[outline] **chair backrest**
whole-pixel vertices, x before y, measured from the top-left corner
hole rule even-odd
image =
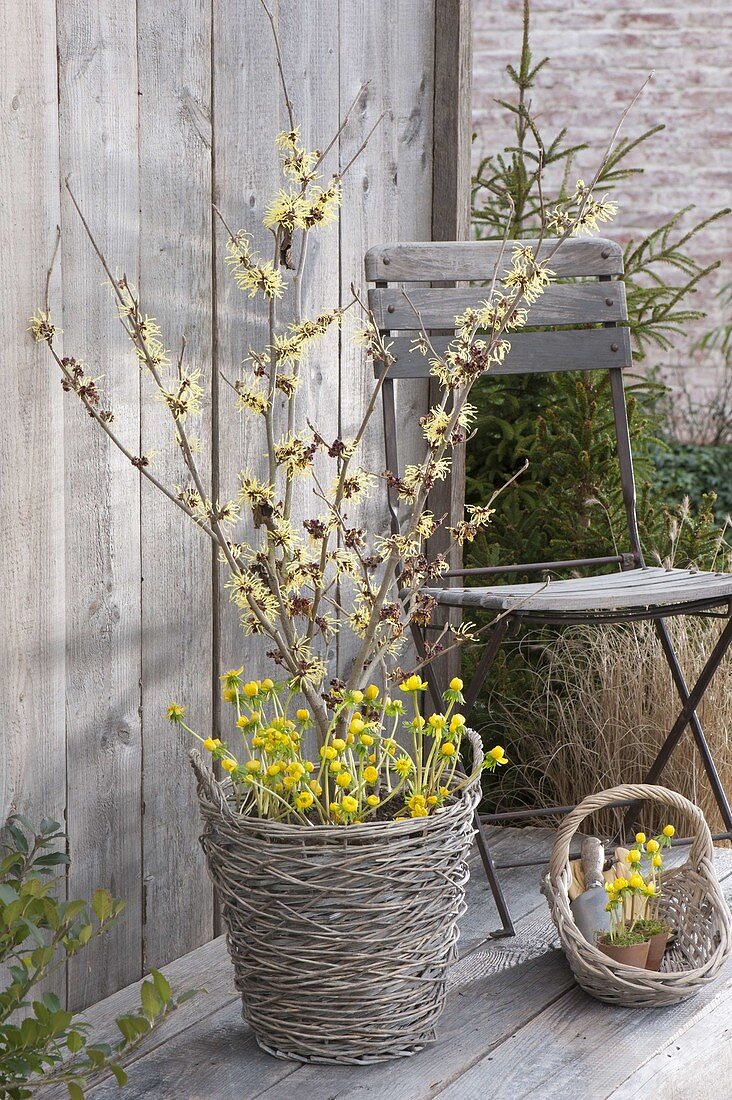
[[[555,568],[616,563],[626,568],[643,564],[636,514],[636,497],[622,371],[633,365],[623,277],[623,253],[618,243],[602,238],[567,239],[548,263],[556,278],[529,310],[527,329],[509,335],[511,349],[504,362],[491,368],[492,375],[588,370],[609,370],[618,455],[630,550],[600,558],[551,563]],[[413,337],[424,327],[438,353],[445,349],[454,333],[455,316],[485,300],[497,264],[508,271],[513,245],[536,242],[508,242],[506,247],[499,241],[405,243],[371,248],[365,258],[369,305],[380,331],[389,337],[394,360],[382,385],[387,468],[400,473],[395,380],[430,377],[430,359],[413,350]],[[545,568],[549,563],[526,563],[522,565],[453,571],[452,576],[471,572],[496,573]],[[393,530],[399,530],[399,505],[393,492],[389,500]],[[545,240],[541,255],[547,255],[556,242]]]

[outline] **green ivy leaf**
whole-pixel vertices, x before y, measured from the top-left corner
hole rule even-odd
[[[167,1006],[171,999],[172,991],[169,983],[163,974],[156,969],[152,969],[151,974],[156,990],[163,1006]]]
[[[144,981],[141,987],[141,1002],[143,1011],[146,1017],[152,1021],[158,1014],[161,1010],[162,1006],[161,1000],[152,981]]]
[[[69,1031],[66,1042],[67,1047],[70,1053],[74,1054],[81,1050],[84,1044],[84,1038],[76,1031]]]
[[[110,892],[104,889],[99,889],[94,892],[91,901],[93,910],[99,921],[103,922],[109,918],[112,913],[113,903],[114,900]]]

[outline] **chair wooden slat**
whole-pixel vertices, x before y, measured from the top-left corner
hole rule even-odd
[[[646,567],[599,578],[575,578],[545,583],[467,588],[425,589],[444,606],[520,611],[526,614],[546,614],[568,612],[621,611],[627,609],[678,606],[697,601],[724,601],[732,597],[732,575],[688,570]]]
[[[386,330],[453,329],[456,317],[468,308],[478,309],[485,302],[487,291],[486,287],[454,288],[411,288],[390,287],[371,289],[367,297],[379,329]],[[530,326],[565,325],[618,322],[627,318],[625,286],[620,280],[609,283],[555,283],[547,287],[538,300],[530,307],[528,322]]]
[[[372,248],[366,253],[365,266],[367,280],[373,282],[414,282],[490,280],[502,250],[502,241],[473,241],[469,242],[422,242],[391,244]],[[571,239],[564,242],[550,262],[549,267],[557,277],[616,276],[623,273],[623,250],[616,242],[602,238]],[[509,242],[503,251],[502,270],[510,267],[513,244],[527,244],[536,247],[537,241]],[[540,252],[540,258],[547,255],[554,242],[547,242]]]
[[[627,368],[632,364],[630,335],[628,328],[611,328],[607,329],[570,330],[529,333],[522,332],[510,335],[511,349],[504,362],[490,367],[490,375],[505,375]],[[389,369],[389,378],[427,378],[430,373],[430,355],[424,356],[413,349],[413,337],[397,337],[390,341],[390,353],[396,357]],[[437,354],[442,354],[450,342],[450,337],[431,337],[432,344]],[[374,367],[375,376],[379,375],[382,368],[377,362]]]

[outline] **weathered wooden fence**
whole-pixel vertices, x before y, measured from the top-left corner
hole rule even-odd
[[[157,473],[171,484],[182,478],[163,407],[141,400],[141,381],[100,272],[62,185],[67,175],[109,259],[136,282],[172,347],[186,332],[189,360],[202,368],[209,397],[201,431],[205,472],[225,492],[254,449],[218,378],[262,338],[261,316],[225,275],[222,236],[212,222],[212,199],[233,223],[261,237],[263,205],[277,180],[272,140],[285,119],[267,18],[256,0],[0,0],[2,113],[0,160],[0,345],[2,380],[0,579],[2,586],[2,817],[15,810],[65,821],[71,858],[68,896],[85,896],[101,884],[127,899],[126,915],[106,941],[68,969],[68,1003],[84,1005],[208,939],[215,929],[214,906],[197,845],[199,828],[186,754],[162,716],[170,699],[183,700],[205,733],[217,723],[218,671],[249,658],[206,540],[140,480],[61,388],[43,347],[35,346],[26,332],[29,315],[42,301],[59,226],[62,240],[48,291],[66,353],[82,358],[98,374],[132,450],[158,448]],[[392,110],[346,179],[343,219],[317,239],[316,276],[305,310],[347,299],[350,281],[361,282],[363,253],[373,242],[453,236],[465,228],[469,142],[469,3],[454,0],[272,0],[303,137],[315,146],[329,139],[362,82],[371,81],[332,155],[331,167],[346,164],[384,107]],[[370,380],[349,339],[349,323],[318,358],[307,397],[307,412],[331,435],[353,427]],[[426,393],[404,387],[405,426],[426,406]],[[381,501],[364,518],[372,530],[386,524]],[[378,430],[369,439],[375,466],[380,462]]]

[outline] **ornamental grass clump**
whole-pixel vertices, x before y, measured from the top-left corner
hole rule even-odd
[[[144,380],[169,414],[181,477],[169,485],[156,474],[154,457],[118,435],[116,413],[102,396],[102,373],[73,354],[62,354],[48,304],[30,320],[34,339],[45,342],[60,371],[63,389],[75,395],[98,427],[141,475],[211,539],[228,574],[225,585],[240,614],[244,633],[266,639],[270,675],[246,681],[238,670],[224,676],[224,692],[234,705],[241,740],[233,747],[214,737],[203,742],[231,778],[231,793],[243,812],[312,825],[322,821],[347,825],[375,816],[436,814],[465,781],[457,767],[462,727],[454,710],[458,688],[446,692],[443,714],[422,714],[416,701],[424,688],[420,669],[437,654],[479,637],[473,623],[445,624],[417,662],[405,645],[412,629],[429,627],[438,602],[423,589],[449,571],[447,554],[427,555],[427,542],[446,521],[428,507],[431,489],[450,475],[453,448],[465,443],[476,411],[468,400],[473,384],[509,353],[511,334],[530,323],[531,307],[552,281],[551,258],[569,236],[591,232],[614,216],[614,204],[593,194],[595,179],[546,209],[542,234],[531,245],[508,242],[510,223],[496,271],[486,273],[485,301],[455,318],[455,336],[440,354],[423,329],[412,352],[427,357],[439,396],[421,421],[424,449],[419,459],[400,470],[372,469],[366,464],[363,445],[394,356],[356,287],[349,301],[304,317],[301,307],[313,236],[328,232],[340,215],[343,179],[367,142],[344,167],[329,172],[326,163],[363,91],[359,92],[335,136],[322,150],[306,144],[296,123],[275,34],[277,59],[289,124],[276,138],[281,182],[265,209],[264,224],[271,236],[269,254],[260,254],[245,228],[233,228],[216,208],[226,239],[226,261],[241,292],[258,303],[267,318],[267,336],[255,347],[242,332],[242,362],[221,371],[251,437],[261,440],[261,462],[241,469],[237,484],[215,491],[202,474],[195,425],[206,400],[200,363],[188,363],[184,339],[176,356],[136,287],[108,263],[69,187],[69,192],[109,282],[120,321]],[[344,437],[324,432],[300,413],[299,396],[315,366],[318,344],[351,310],[359,314],[358,340],[378,376],[354,434]],[[361,501],[389,487],[409,513],[400,531],[381,535],[359,524]],[[491,522],[491,500],[445,526],[451,539],[462,546]],[[334,680],[325,655],[338,635],[340,653],[352,655],[340,678]],[[313,760],[304,757],[301,738],[311,726],[320,750]],[[499,745],[474,767],[493,768],[507,759]],[[184,708],[175,702],[168,715],[183,726]],[[411,750],[396,747],[403,733]]]
[[[307,824],[348,824],[386,817],[397,820],[425,817],[455,798],[482,769],[492,770],[508,762],[502,747],[497,745],[476,762],[467,777],[458,768],[466,718],[454,708],[464,702],[462,680],[455,676],[443,695],[444,711],[427,715],[420,700],[429,685],[414,673],[399,683],[400,698],[382,697],[377,684],[350,691],[332,688],[329,701],[333,713],[328,733],[314,760],[304,755],[303,738],[313,723],[309,709],[296,706],[297,692],[286,682],[244,680],[241,667],[223,675],[223,697],[231,704],[237,737],[234,747],[218,738],[203,738],[186,724],[182,707],[172,703],[167,717],[197,738],[230,777],[234,800],[239,811],[256,817]]]

